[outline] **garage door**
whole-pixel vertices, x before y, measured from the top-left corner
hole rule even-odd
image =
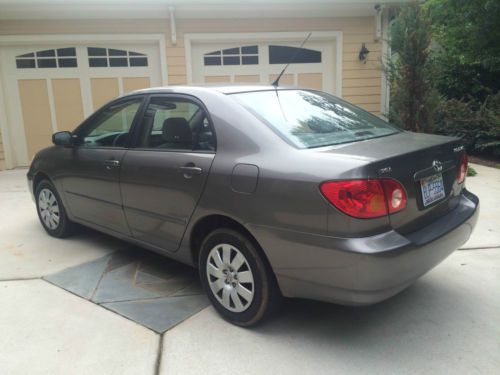
[[[82,120],[111,99],[133,90],[161,85],[158,48],[153,45],[135,44],[107,44],[91,43],[83,45],[54,45],[11,47],[6,50],[2,59],[7,72],[7,84],[10,94],[7,98],[10,128],[14,139],[17,165],[26,165],[37,151],[51,144],[51,134],[56,131],[74,129]]]
[[[284,85],[294,85],[323,90],[334,94],[335,52],[335,42],[308,42],[305,48],[298,49],[300,42],[294,43],[274,42],[221,43],[193,43],[192,48],[192,65],[193,69],[192,76],[193,83],[259,83],[268,84],[272,82],[291,58],[295,56],[295,62],[291,64],[279,82]]]

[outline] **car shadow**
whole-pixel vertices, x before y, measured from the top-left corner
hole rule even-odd
[[[431,330],[435,334],[447,334],[451,325],[454,321],[459,322],[463,319],[463,313],[470,309],[469,304],[448,280],[441,282],[437,277],[421,279],[401,293],[385,301],[374,305],[360,307],[344,306],[322,302],[300,299],[285,299],[280,311],[265,323],[255,328],[255,332],[262,335],[289,336],[291,332],[307,341],[309,339],[316,345],[320,345],[323,340],[329,345],[354,346],[360,348],[369,348],[374,345],[380,345],[379,339],[388,339],[395,338],[399,341],[405,336],[410,337],[424,326],[426,331]],[[420,337],[424,340],[420,343],[425,346],[425,337]]]

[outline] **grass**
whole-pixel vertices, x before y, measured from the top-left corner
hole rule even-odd
[[[468,177],[472,177],[478,174],[477,173],[477,172],[473,167],[469,166],[467,171],[467,175]]]

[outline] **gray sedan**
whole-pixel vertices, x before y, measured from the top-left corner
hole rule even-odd
[[[28,175],[41,223],[49,235],[65,238],[74,231],[78,223],[126,240],[198,268],[202,284],[215,308],[225,319],[242,326],[254,325],[275,310],[282,297],[300,297],[351,305],[373,304],[397,294],[467,241],[477,220],[479,199],[465,188],[467,157],[459,138],[405,132],[340,99],[319,91],[291,88],[230,86],[209,88],[193,87],[172,87],[138,91],[114,100],[93,114],[72,132],[60,132],[53,135],[54,146],[40,151],[33,160]]]

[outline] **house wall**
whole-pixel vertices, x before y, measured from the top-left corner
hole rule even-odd
[[[375,17],[349,17],[351,18],[257,19],[177,19],[177,43],[173,45],[170,36],[170,26],[167,19],[150,19],[144,20],[128,19],[57,20],[0,20],[0,35],[80,34],[141,33],[155,33],[164,34],[166,38],[166,50],[168,73],[168,85],[187,84],[186,61],[184,43],[184,33],[217,33],[306,31],[341,31],[343,35],[342,80],[342,94],[343,98],[379,116],[381,109],[381,76],[380,63],[382,47],[381,41],[374,41]],[[370,51],[366,63],[361,63],[358,59],[358,54],[363,42]],[[0,136],[0,168],[5,167],[4,150]]]
[[[376,114],[380,114],[381,73],[379,68],[382,48],[382,42],[374,42],[374,17],[359,17],[357,18],[318,18],[296,19],[213,19],[195,20],[181,19],[177,20],[177,45],[172,45],[169,33],[169,25],[167,20],[73,20],[69,21],[49,20],[0,21],[0,35],[45,34],[70,34],[119,33],[164,33],[167,41],[167,60],[169,84],[187,84],[184,39],[184,33],[223,32],[233,33],[237,32],[322,31],[343,31],[343,66],[342,75],[343,97],[348,100]],[[370,51],[366,65],[358,61],[358,54],[363,42]]]

